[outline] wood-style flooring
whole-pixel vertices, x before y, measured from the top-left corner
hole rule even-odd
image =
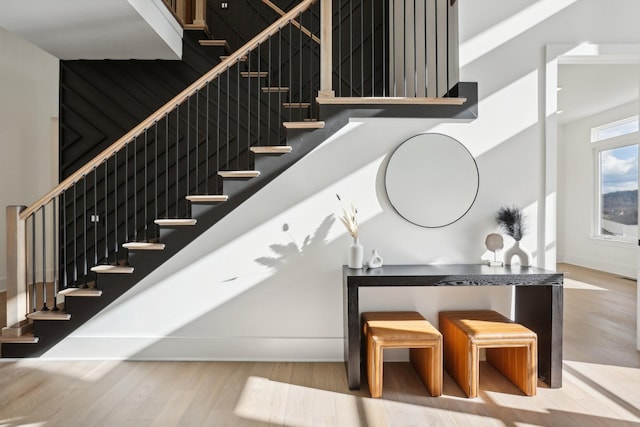
[[[0,426],[271,426],[518,426],[604,426],[609,427],[640,426],[640,354],[636,349],[636,282],[608,274],[569,265],[561,265],[557,268],[566,273],[564,300],[564,372],[562,389],[549,389],[540,382],[537,396],[527,397],[486,363],[481,369],[479,398],[468,399],[446,373],[443,396],[432,399],[408,363],[385,363],[383,395],[381,399],[369,399],[366,382],[360,391],[350,391],[347,386],[344,365],[339,363],[170,362],[58,361],[23,360],[0,363]]]

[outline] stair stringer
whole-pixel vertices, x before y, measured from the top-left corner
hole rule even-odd
[[[102,291],[102,297],[75,297],[66,299],[67,310],[71,315],[71,319],[65,322],[45,320],[34,320],[34,335],[40,337],[39,343],[2,343],[2,357],[40,357],[57,344],[126,293],[134,288],[139,282],[226,216],[282,173],[317,147],[348,123],[349,119],[348,109],[330,116],[323,129],[309,130],[292,129],[287,131],[287,142],[292,148],[291,153],[279,156],[263,155],[256,159],[256,168],[262,172],[259,177],[241,181],[224,180],[224,192],[230,196],[227,202],[213,205],[199,204],[192,204],[192,216],[198,220],[196,225],[191,227],[171,228],[161,228],[160,239],[166,245],[164,251],[130,251],[129,262],[135,268],[132,274],[102,274],[98,276],[97,285]]]

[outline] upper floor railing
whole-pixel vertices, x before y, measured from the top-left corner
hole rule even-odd
[[[206,0],[162,0],[178,21],[184,28],[195,28],[204,29],[207,27],[206,22]]]

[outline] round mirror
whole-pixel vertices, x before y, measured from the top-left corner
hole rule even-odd
[[[400,145],[391,156],[386,170],[385,181],[386,190],[391,204],[399,214],[407,220],[417,225],[433,228],[446,226],[456,221],[466,214],[473,204],[477,195],[479,184],[479,175],[477,165],[471,153],[458,141],[448,136],[434,133],[427,133],[414,136]]]

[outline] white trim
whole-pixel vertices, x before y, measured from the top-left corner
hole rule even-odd
[[[564,254],[558,254],[558,262],[571,264],[597,270],[625,277],[636,278],[637,273],[635,265],[630,265],[626,263],[618,263],[607,260],[586,258],[582,257]]]
[[[43,355],[42,359],[71,360],[149,360],[219,361],[223,360],[248,361],[318,361],[335,362],[344,360],[343,351],[344,341],[343,337],[310,338],[304,337],[151,337],[147,336],[131,337],[85,337],[72,335],[66,338]],[[237,354],[242,354],[243,358],[238,358]]]

